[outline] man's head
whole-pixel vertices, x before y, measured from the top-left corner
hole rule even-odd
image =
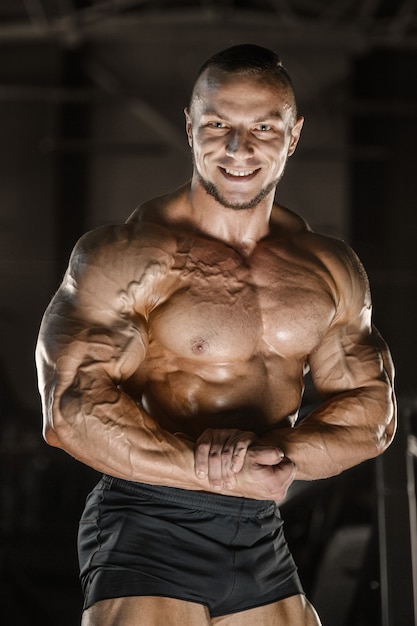
[[[249,78],[254,78],[273,83],[276,82],[286,91],[293,107],[294,121],[297,117],[297,108],[294,90],[291,79],[278,54],[272,50],[253,44],[241,44],[226,49],[217,53],[207,60],[199,70],[192,94],[190,104],[190,109],[192,104],[193,99],[198,91],[200,77],[209,74],[210,72],[227,74]]]
[[[283,173],[287,159],[295,150],[301,130],[303,120],[298,118],[294,92],[290,78],[279,58],[274,52],[258,46],[246,44],[232,47],[215,55],[202,66],[193,89],[189,108],[185,111],[187,123],[187,132],[193,156],[194,177],[207,193],[223,206],[234,209],[247,209],[255,207],[266,198],[271,201],[277,184]]]

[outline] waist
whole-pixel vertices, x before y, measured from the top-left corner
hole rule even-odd
[[[143,497],[155,501],[174,504],[178,507],[209,512],[217,514],[260,519],[278,511],[278,505],[273,501],[258,500],[199,491],[185,490],[180,488],[154,485],[124,480],[104,474],[101,481],[104,489],[115,489],[134,496]]]

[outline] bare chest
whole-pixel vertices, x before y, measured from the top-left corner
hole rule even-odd
[[[231,251],[217,250],[213,253],[197,254],[192,251],[177,261],[175,268],[176,278],[171,289],[163,303],[155,308],[149,317],[150,347],[183,358],[215,363],[226,363],[236,361],[247,361],[256,356],[278,355],[284,358],[303,359],[315,349],[329,326],[335,311],[335,304],[322,269],[312,261],[299,257],[291,257],[262,251],[248,261]]]

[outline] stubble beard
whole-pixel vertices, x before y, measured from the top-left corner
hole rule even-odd
[[[194,169],[200,183],[208,195],[212,197],[220,204],[224,207],[237,211],[251,209],[255,207],[271,193],[277,186],[281,178],[283,173],[281,173],[280,177],[260,190],[258,194],[249,201],[238,203],[230,201],[221,194],[215,184],[203,178],[203,177],[198,170],[193,157]]]

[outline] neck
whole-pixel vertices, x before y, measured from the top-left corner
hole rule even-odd
[[[199,181],[194,177],[191,182],[189,189],[189,199],[191,207],[191,219],[196,228],[211,237],[225,242],[245,253],[250,253],[256,246],[258,242],[269,233],[269,222],[273,205],[274,195],[274,190],[257,205],[250,209],[236,209],[225,207],[206,192]]]

